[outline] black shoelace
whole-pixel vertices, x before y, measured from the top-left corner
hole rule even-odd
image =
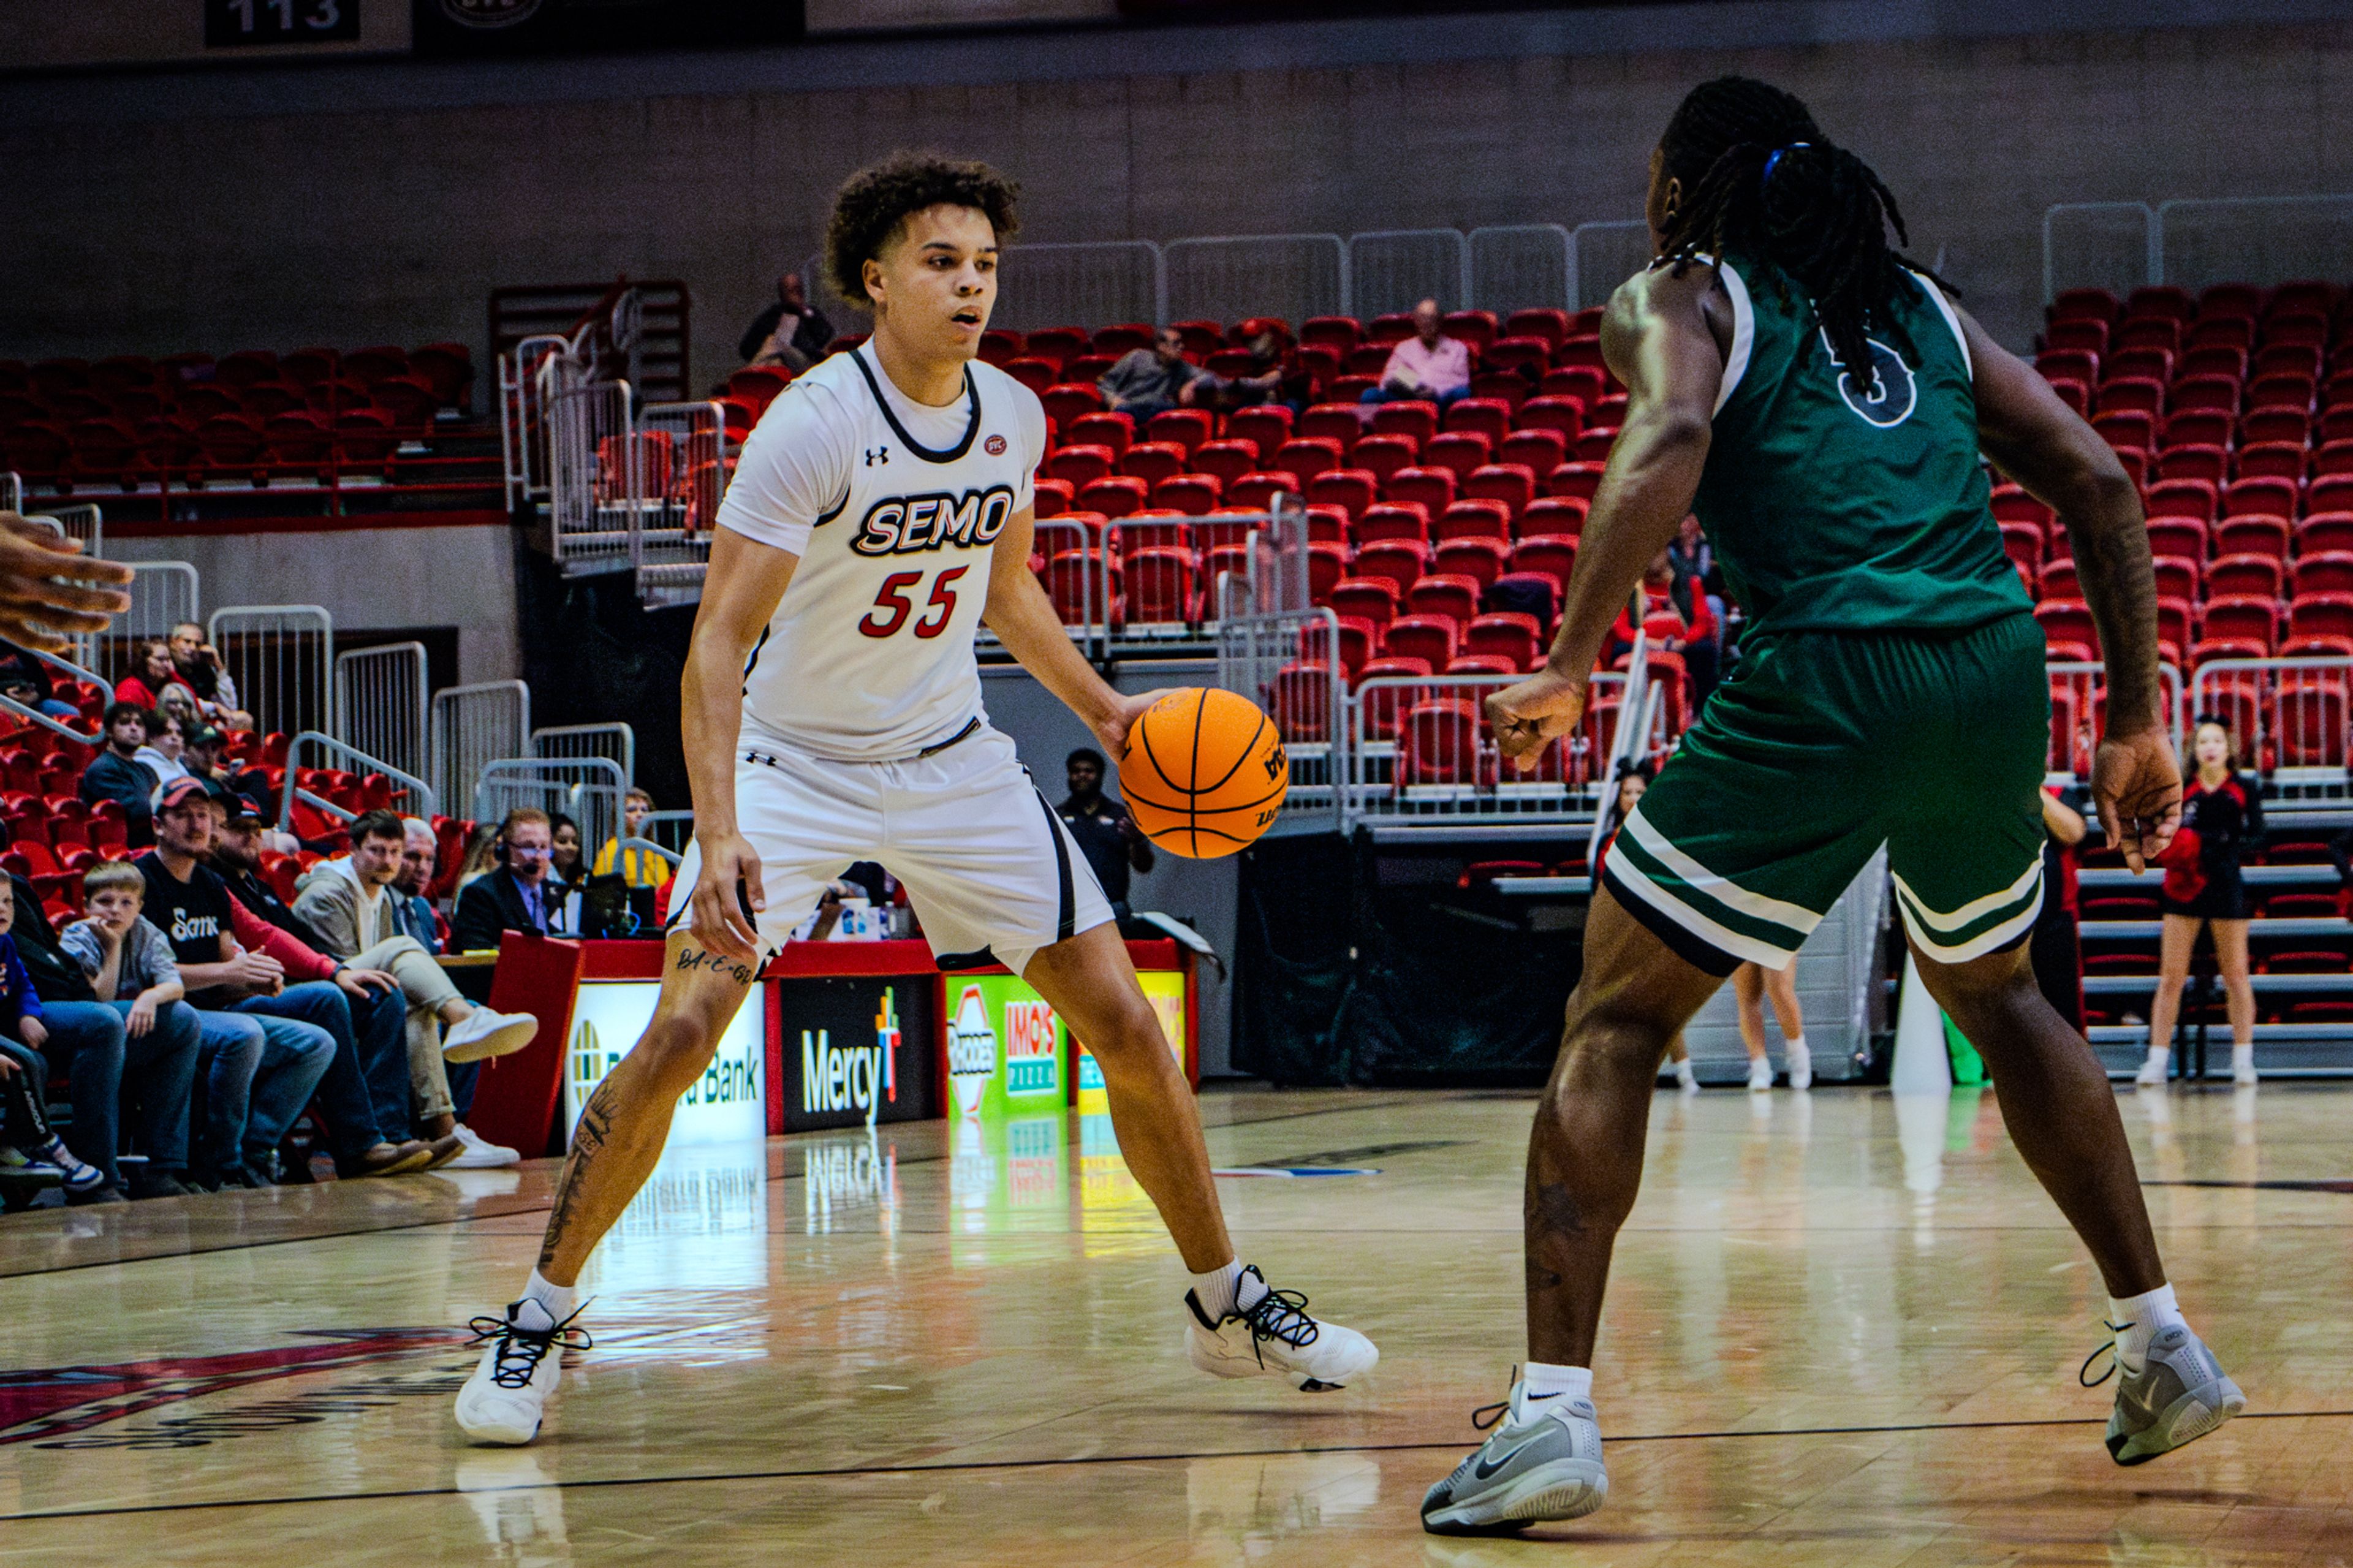
[[[2079,1372],[2079,1384],[2087,1388],[2100,1386],[2119,1372],[2120,1363],[2116,1355],[2116,1342],[2112,1337],[2104,1342],[2086,1357]],[[2088,1376],[2091,1368],[2104,1352],[2110,1356],[2109,1365],[2095,1378]],[[2108,1323],[2103,1319],[2103,1325],[2114,1333],[2125,1331],[2131,1325]]]
[[[509,1317],[479,1316],[469,1321],[476,1344],[490,1339],[499,1342],[492,1368],[492,1382],[499,1387],[513,1390],[527,1388],[537,1367],[551,1349],[587,1350],[595,1344],[586,1330],[571,1327],[586,1303],[543,1332],[519,1328]]]
[[[1472,1415],[1472,1424],[1477,1431],[1487,1431],[1502,1422],[1511,1407],[1508,1394],[1506,1400],[1475,1408]],[[1514,1365],[1510,1384],[1515,1387],[1519,1381],[1519,1368]],[[1557,1394],[1531,1394],[1531,1400],[1557,1397]]]
[[[1248,1325],[1252,1332],[1254,1352],[1263,1366],[1263,1345],[1270,1341],[1279,1341],[1296,1350],[1314,1342],[1320,1332],[1319,1325],[1304,1310],[1307,1300],[1303,1293],[1270,1289],[1256,1302],[1234,1314]]]

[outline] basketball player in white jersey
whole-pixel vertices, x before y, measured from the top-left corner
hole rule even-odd
[[[998,962],[1028,980],[1097,1057],[1124,1157],[1167,1225],[1194,1281],[1185,1299],[1188,1357],[1219,1377],[1282,1374],[1306,1390],[1342,1385],[1371,1369],[1378,1352],[1361,1333],[1309,1317],[1297,1292],[1277,1292],[1237,1259],[1223,1222],[1196,1108],[1087,862],[982,708],[973,638],[984,621],[1027,669],[1084,720],[1113,756],[1152,697],[1116,694],[1078,654],[1031,571],[1032,475],[1046,448],[1046,418],[1033,393],[975,356],[994,304],[998,246],[1012,231],[1014,186],[986,165],[902,154],[855,175],[839,191],[827,246],[834,287],[873,310],[873,337],[795,380],[761,418],[722,507],[682,684],[682,733],[696,812],[696,842],[681,869],[659,1005],[643,1037],[592,1094],[576,1127],[534,1272],[503,1318],[476,1320],[488,1345],[457,1403],[457,1422],[474,1442],[521,1445],[535,1436],[573,1329],[578,1273],[658,1161],[678,1098],[701,1077],[761,965],[853,860],[879,860],[902,881],[943,968]]]

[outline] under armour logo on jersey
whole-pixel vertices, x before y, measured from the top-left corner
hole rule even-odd
[[[873,448],[865,449],[864,454],[865,466],[871,467],[888,464],[888,448],[886,445]]]
[[[1865,339],[1872,361],[1870,385],[1859,391],[1852,372],[1839,356],[1825,330],[1821,335],[1832,365],[1840,370],[1837,384],[1839,395],[1850,410],[1876,428],[1892,428],[1906,420],[1916,405],[1916,387],[1914,373],[1895,350],[1876,340]]]

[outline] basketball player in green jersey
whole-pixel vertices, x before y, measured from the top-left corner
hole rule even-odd
[[[1594,902],[1561,1052],[1535,1121],[1524,1200],[1529,1357],[1493,1436],[1424,1500],[1425,1527],[1439,1533],[1506,1528],[1590,1513],[1607,1494],[1590,1368],[1613,1241],[1637,1194],[1651,1089],[1668,1042],[1741,961],[1779,968],[1883,843],[1910,944],[1928,989],[1987,1058],[2011,1138],[2095,1258],[2109,1294],[2119,1384],[2106,1445],[2118,1463],[2140,1463],[2213,1429],[2245,1403],[2175,1307],[2105,1072],[2036,989],[2025,947],[2042,898],[2040,790],[2050,724],[2043,637],[2000,541],[1980,452],[2058,511],[2107,658],[2107,710],[2092,782],[2103,827],[2137,871],[2171,839],[2179,814],[2179,774],[2159,711],[2154,583],[2137,490],[2105,442],[1887,242],[1905,234],[1893,197],[1860,158],[1830,143],[1800,101],[1760,82],[1725,78],[1693,90],[1675,113],[1652,160],[1647,211],[1658,261],[1616,291],[1603,324],[1603,349],[1630,403],[1596,498],[1546,668],[1487,701],[1501,749],[1523,764],[1577,723],[1604,636],[1650,559],[1695,510],[1749,618],[1740,659],[1619,834]]]

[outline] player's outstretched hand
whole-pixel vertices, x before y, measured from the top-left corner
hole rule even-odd
[[[702,860],[691,901],[691,930],[694,938],[710,951],[745,964],[757,964],[759,955],[755,919],[765,908],[760,860],[753,847],[740,836],[697,835]]]
[[[1146,710],[1162,698],[1170,695],[1176,689],[1156,689],[1137,694],[1120,693],[1111,714],[1092,726],[1095,734],[1114,763],[1124,755],[1131,728]]]
[[[54,654],[66,652],[74,635],[104,631],[112,616],[129,610],[130,597],[121,588],[132,580],[128,565],[82,557],[79,541],[62,540],[16,512],[0,510],[0,637],[26,647]]]
[[[1525,680],[1487,696],[1484,705],[1486,716],[1504,757],[1514,762],[1523,773],[1533,769],[1546,744],[1575,728],[1585,706],[1587,685],[1585,680],[1558,674],[1546,667]]]
[[[2108,844],[2123,848],[2129,869],[2137,874],[2166,850],[2179,826],[2182,788],[2180,769],[2169,739],[2162,730],[2154,727],[2134,735],[2105,737],[2096,748],[2092,773],[2092,788],[2098,814]]]

